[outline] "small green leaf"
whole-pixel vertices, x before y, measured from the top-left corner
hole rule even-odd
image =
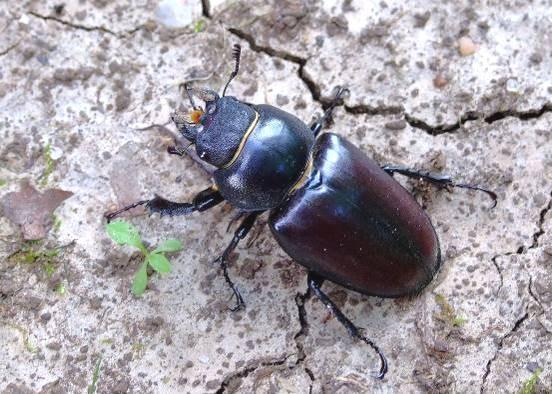
[[[534,394],[536,391],[536,386],[538,382],[540,373],[542,372],[542,368],[537,368],[533,374],[531,375],[529,379],[525,381],[520,391],[518,392],[521,394]]]
[[[97,361],[93,372],[92,381],[91,385],[88,386],[87,393],[90,394],[96,394],[97,390],[97,385],[100,375],[100,368],[102,359],[101,355]]]
[[[149,255],[148,260],[150,265],[156,272],[161,273],[169,273],[171,270],[171,266],[169,261],[164,255],[157,253],[153,253]]]
[[[165,241],[155,249],[152,253],[167,252],[173,252],[180,251],[182,248],[182,243],[178,240],[174,239],[170,239]]]
[[[463,317],[457,316],[452,320],[452,325],[456,327],[460,327],[464,325],[467,321],[467,319]]]
[[[136,296],[141,296],[144,292],[146,288],[148,279],[147,274],[147,261],[145,261],[140,267],[136,274],[135,274],[132,286],[132,293]]]
[[[205,21],[202,19],[198,19],[194,24],[194,32],[197,33],[198,33],[204,30],[205,25]]]
[[[141,241],[138,231],[134,226],[129,223],[122,221],[117,221],[106,224],[106,230],[108,234],[116,243],[121,245],[124,244],[136,247],[146,254],[146,250]]]
[[[63,283],[60,283],[56,286],[55,291],[61,296],[62,296],[66,293],[66,289]]]

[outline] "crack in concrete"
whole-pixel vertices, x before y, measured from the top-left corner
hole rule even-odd
[[[105,33],[110,35],[119,37],[119,35],[103,26],[89,26],[73,23],[54,16],[43,15],[33,11],[29,11],[29,15],[31,15],[37,18],[47,21],[51,21],[65,25],[74,29],[83,30],[89,32],[93,31],[97,31]]]
[[[3,56],[7,55],[8,53],[14,49],[20,44],[21,40],[19,40],[13,44],[9,46],[4,50],[0,52],[0,57]]]
[[[487,378],[491,371],[492,365],[496,359],[504,344],[504,341],[516,332],[520,328],[524,321],[528,319],[529,313],[526,311],[524,315],[515,322],[511,330],[502,337],[499,342],[496,350],[492,358],[487,362],[480,389],[480,393],[483,393],[485,388]]]
[[[531,109],[526,111],[508,110],[495,112],[487,115],[476,111],[470,111],[460,116],[458,122],[451,124],[431,125],[406,113],[404,114],[406,122],[412,127],[420,129],[432,135],[437,135],[454,132],[462,127],[463,124],[470,121],[482,120],[488,124],[491,124],[509,117],[513,117],[523,121],[539,118],[539,117],[548,112],[552,112],[552,103],[546,103],[539,109]]]
[[[505,257],[513,255],[522,255],[526,253],[530,250],[539,247],[538,239],[545,233],[544,228],[544,224],[546,215],[552,208],[552,192],[550,193],[551,198],[548,203],[546,207],[541,210],[539,216],[538,229],[532,236],[533,240],[531,245],[527,247],[523,245],[519,247],[516,251],[499,254],[492,257],[491,260],[496,269],[499,274],[500,278],[500,284],[496,294],[500,291],[503,285],[503,276],[502,271],[498,263],[497,264],[497,259],[501,257]],[[531,287],[528,292],[531,293]]]
[[[292,62],[301,66],[306,64],[307,60],[306,58],[302,58],[296,55],[292,54],[288,52],[277,50],[268,46],[262,46],[257,44],[253,36],[238,29],[232,27],[226,28],[230,33],[247,42],[251,48],[254,52],[267,54],[267,55]]]
[[[127,38],[146,27],[145,25],[140,25],[126,31],[122,33],[117,33],[103,26],[90,26],[79,24],[74,23],[54,16],[44,15],[38,13],[33,11],[28,11],[29,15],[36,17],[45,21],[52,21],[66,26],[74,29],[81,30],[89,32],[93,32],[95,31],[103,33],[122,39]]]
[[[303,293],[296,293],[295,300],[298,310],[300,329],[294,337],[295,344],[297,349],[295,353],[289,354],[280,359],[276,359],[272,361],[264,361],[242,369],[231,374],[224,379],[216,393],[220,394],[224,393],[232,382],[238,379],[246,378],[260,368],[284,365],[289,358],[293,355],[297,355],[297,358],[294,364],[288,367],[289,370],[292,370],[302,365],[302,364],[306,357],[301,339],[307,335],[308,331],[308,323],[306,319],[306,311],[304,305],[305,301],[311,297],[310,288],[309,288]],[[309,377],[311,381],[311,384],[309,388],[309,393],[311,393],[313,388],[312,383],[315,379],[314,375],[311,370],[305,367],[303,369]]]
[[[269,361],[261,362],[259,364],[244,368],[232,374],[223,380],[219,388],[216,392],[216,394],[220,394],[224,393],[229,385],[234,381],[238,379],[245,378],[258,369],[264,367],[278,366],[283,365],[286,361],[291,355],[286,355],[281,359],[277,359],[273,361]]]
[[[550,199],[546,207],[541,210],[539,218],[538,229],[533,235],[533,241],[531,245],[526,249],[528,250],[533,249],[539,246],[539,242],[538,242],[540,237],[545,234],[544,227],[545,218],[547,214],[552,208],[552,191],[550,194]]]
[[[525,253],[525,251],[524,246],[520,246],[516,251],[512,252],[508,252],[494,255],[491,259],[491,260],[497,271],[500,277],[500,283],[496,293],[497,294],[499,293],[503,285],[504,280],[502,271],[497,261],[498,258],[505,257],[513,255],[520,255],[524,253]]]
[[[496,260],[498,258],[503,256],[501,255],[496,255],[491,258],[492,262],[496,269],[499,275],[500,279],[500,283],[498,288],[496,292],[498,295],[503,285],[503,274],[501,269]]]
[[[528,271],[529,280],[528,289],[528,293],[539,306],[544,313],[544,308],[537,296],[534,294],[533,289],[533,279],[529,272]]]
[[[458,121],[453,124],[432,125],[407,113],[402,105],[386,105],[373,106],[362,104],[354,105],[350,106],[346,105],[344,107],[347,112],[354,115],[363,114],[372,115],[392,115],[403,114],[406,122],[413,128],[420,129],[433,136],[447,133],[451,133],[461,128],[463,124],[469,121],[482,120],[487,123],[490,124],[508,117],[513,117],[523,120],[536,119],[548,112],[552,112],[552,103],[546,103],[539,109],[532,109],[525,111],[512,110],[498,111],[487,115],[476,111],[470,111],[465,114],[460,116]],[[329,107],[331,100],[326,98],[322,97],[320,88],[314,80],[307,73],[305,68],[309,59],[301,57],[285,51],[275,49],[269,46],[258,45],[253,35],[232,27],[226,29],[232,34],[247,42],[253,51],[294,63],[299,66],[298,75],[310,92],[313,100],[321,105],[323,110]],[[208,0],[202,0],[202,5],[205,1],[208,5]],[[207,12],[204,16],[209,17]]]

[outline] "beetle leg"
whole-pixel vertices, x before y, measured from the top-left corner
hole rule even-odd
[[[325,306],[334,314],[337,319],[347,330],[350,336],[360,339],[371,347],[377,353],[380,358],[381,365],[378,374],[375,376],[379,379],[383,379],[387,371],[387,361],[385,357],[378,347],[369,339],[362,335],[357,327],[349,320],[320,288],[324,280],[323,278],[311,271],[309,271],[307,280],[309,287]]]
[[[349,89],[340,86],[336,86],[335,90],[336,92],[334,98],[330,101],[329,105],[323,115],[317,119],[314,123],[312,123],[310,127],[313,132],[315,137],[320,133],[323,127],[331,116],[335,107],[343,103],[343,97],[349,93]]]
[[[245,307],[244,300],[236,287],[228,275],[228,271],[227,260],[230,254],[235,249],[241,239],[242,241],[251,229],[258,215],[263,212],[250,212],[241,223],[239,227],[237,228],[231,241],[224,251],[222,255],[217,258],[214,262],[218,263],[222,269],[225,280],[233,292],[233,294],[236,298],[236,306],[230,309],[234,312]]]
[[[423,179],[429,182],[442,187],[456,187],[480,191],[486,193],[492,198],[493,202],[491,209],[497,205],[497,195],[493,191],[474,185],[455,183],[450,176],[446,175],[436,174],[427,171],[410,169],[405,167],[390,165],[386,165],[381,168],[391,176],[395,173],[398,173],[405,176],[418,179]]]
[[[156,195],[153,199],[147,200],[142,200],[110,213],[106,213],[105,218],[109,222],[120,214],[138,206],[144,205],[149,209],[150,213],[158,213],[162,216],[167,215],[171,216],[182,215],[186,215],[195,211],[202,212],[218,204],[224,200],[219,191],[211,187],[202,191],[196,195],[191,203],[183,203],[173,202]]]

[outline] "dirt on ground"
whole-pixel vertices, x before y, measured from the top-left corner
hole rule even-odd
[[[552,392],[552,67],[552,8],[548,1],[430,1],[230,1],[144,0],[108,1],[49,0],[0,3],[0,345],[0,393],[200,393],[499,392]],[[307,293],[306,272],[278,247],[263,216],[231,257],[229,270],[246,303],[246,310],[231,312],[232,296],[214,260],[232,239],[227,225],[237,212],[227,204],[184,217],[161,217],[137,209],[124,219],[137,227],[148,249],[167,239],[180,239],[184,250],[170,255],[172,273],[152,276],[142,298],[131,295],[132,280],[143,259],[137,250],[115,244],[106,233],[104,213],[156,194],[177,201],[188,201],[212,183],[209,172],[188,155],[177,157],[165,151],[179,137],[169,114],[190,108],[183,86],[186,81],[220,91],[234,67],[231,48],[238,42],[242,48],[241,70],[228,92],[246,102],[276,105],[309,123],[327,107],[335,85],[346,85],[351,92],[326,129],[347,138],[380,164],[396,164],[450,175],[456,182],[483,186],[497,193],[497,207],[485,193],[456,188],[449,190],[396,176],[428,213],[440,239],[443,267],[430,285],[417,297],[390,299],[365,296],[327,282],[323,288],[347,315],[381,348],[389,360],[389,372],[383,380],[373,378],[379,359],[369,347],[353,339],[319,301]]]

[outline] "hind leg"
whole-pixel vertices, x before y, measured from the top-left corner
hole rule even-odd
[[[443,187],[456,187],[480,191],[486,193],[492,198],[493,202],[492,209],[497,205],[497,195],[493,191],[474,185],[455,183],[450,176],[446,175],[432,173],[427,171],[411,169],[406,167],[391,165],[386,165],[381,168],[391,176],[395,173],[401,174],[401,175],[416,179],[422,179],[436,185]]]
[[[312,272],[309,272],[307,280],[309,287],[319,299],[331,312],[336,318],[346,329],[350,336],[354,337],[361,340],[370,346],[378,354],[381,363],[379,373],[375,376],[379,379],[383,379],[387,371],[387,361],[385,357],[378,347],[372,341],[361,334],[359,330],[339,309],[333,302],[321,289],[324,279]]]

